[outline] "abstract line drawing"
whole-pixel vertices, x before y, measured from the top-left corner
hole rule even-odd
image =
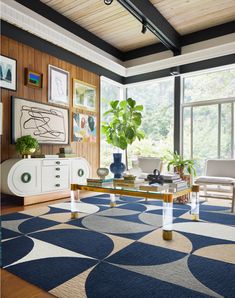
[[[69,72],[51,65],[49,65],[48,68],[48,85],[49,89],[48,92],[49,98],[49,102],[66,105],[68,106],[69,104],[69,95],[68,84]]]
[[[13,137],[14,141],[19,137],[26,135],[30,135],[37,139],[39,143],[62,144],[68,144],[68,110],[35,102],[30,101],[15,97],[13,98],[12,113],[14,126],[13,129]]]

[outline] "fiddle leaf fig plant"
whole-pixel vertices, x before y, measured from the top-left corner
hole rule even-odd
[[[38,150],[39,148],[39,144],[37,140],[31,136],[30,135],[26,135],[21,137],[16,140],[16,149],[20,154],[24,155],[31,154]]]
[[[108,121],[102,123],[101,129],[103,134],[105,135],[108,143],[123,150],[126,150],[126,165],[128,169],[127,158],[127,151],[128,145],[131,145],[136,139],[140,140],[144,138],[145,134],[140,128],[142,121],[142,117],[143,105],[137,105],[135,100],[129,98],[126,100],[121,100],[123,101],[115,100],[110,102],[110,109],[103,114],[104,116],[108,116]]]

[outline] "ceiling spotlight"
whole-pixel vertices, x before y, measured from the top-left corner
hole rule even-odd
[[[104,2],[107,6],[108,5],[112,4],[113,0],[104,0]]]
[[[141,33],[145,34],[147,30],[147,26],[145,22],[142,24],[142,28]]]

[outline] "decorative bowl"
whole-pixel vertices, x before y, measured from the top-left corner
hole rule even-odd
[[[107,168],[98,168],[97,170],[97,174],[100,178],[101,179],[105,179],[105,175],[106,177],[109,173],[109,169]]]

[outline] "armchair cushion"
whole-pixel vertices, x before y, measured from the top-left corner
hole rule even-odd
[[[214,184],[212,183],[217,184],[235,184],[235,179],[228,177],[224,177],[208,176],[201,176],[197,178],[195,182],[196,183],[201,184],[199,183],[207,184],[205,183]]]

